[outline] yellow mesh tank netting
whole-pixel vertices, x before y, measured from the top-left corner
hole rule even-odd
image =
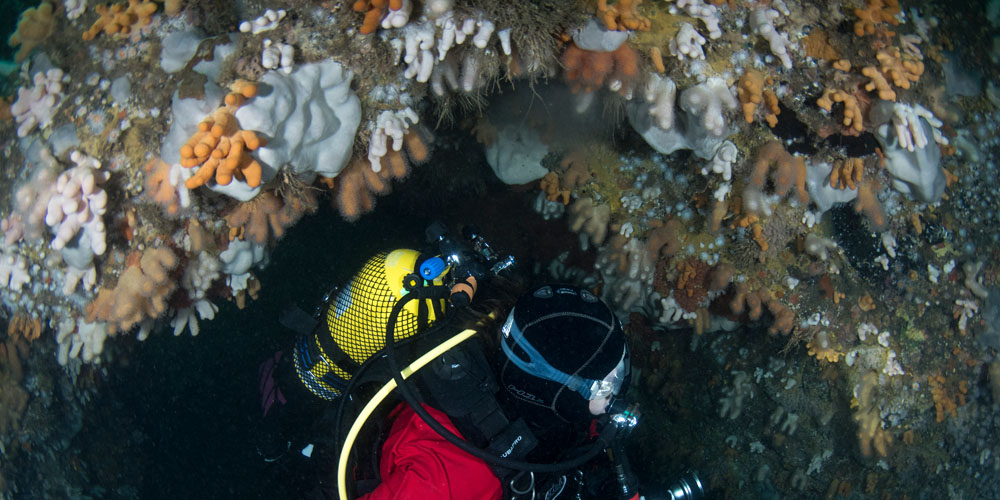
[[[419,253],[412,250],[396,250],[389,253],[381,253],[371,258],[346,286],[340,290],[327,309],[325,319],[325,328],[318,328],[314,335],[307,337],[306,341],[314,345],[308,346],[299,345],[299,350],[309,348],[320,356],[309,366],[305,366],[300,356],[295,356],[296,367],[303,382],[312,392],[325,399],[335,399],[341,392],[335,385],[343,387],[353,376],[339,367],[329,353],[324,352],[318,335],[328,335],[336,345],[355,363],[359,365],[383,348],[386,326],[394,304],[406,293],[402,283],[405,276],[413,272]],[[418,329],[418,301],[410,301],[400,313],[395,327],[394,338],[398,341],[414,335]],[[437,319],[428,300],[428,323],[433,324]]]

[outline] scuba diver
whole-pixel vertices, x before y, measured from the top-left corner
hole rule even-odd
[[[323,498],[378,500],[391,499],[499,499],[640,498],[635,478],[629,466],[623,443],[641,415],[625,398],[631,375],[630,355],[621,322],[604,302],[587,290],[568,284],[543,284],[517,296],[515,281],[509,276],[515,259],[497,254],[475,228],[466,226],[461,239],[452,238],[440,223],[427,228],[429,250],[400,249],[372,256],[345,287],[330,292],[312,317],[300,312],[282,322],[301,332],[292,352],[275,354],[260,366],[261,407],[265,417],[281,415],[281,437],[316,428],[330,437],[318,439],[314,433],[282,442],[265,460],[291,453],[314,459]],[[692,471],[656,498],[689,499],[704,496],[700,479]],[[290,410],[304,398],[306,410]]]

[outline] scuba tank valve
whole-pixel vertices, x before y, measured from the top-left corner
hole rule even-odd
[[[432,275],[442,276],[447,275],[450,279],[446,282],[451,288],[449,298],[454,306],[462,307],[471,303],[480,285],[488,281],[491,276],[495,276],[517,264],[511,255],[504,256],[497,253],[474,225],[467,225],[462,227],[462,240],[452,238],[443,224],[436,221],[428,226],[425,232],[428,242],[435,246],[436,256],[425,260],[420,269],[421,275],[426,279]]]
[[[427,281],[431,281],[439,277],[447,271],[448,265],[441,257],[433,257],[426,260],[421,264],[419,269],[421,277]]]

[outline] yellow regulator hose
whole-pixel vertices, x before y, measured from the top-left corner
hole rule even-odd
[[[379,405],[396,387],[395,381],[391,378],[370,400],[362,410],[347,435],[339,458],[337,475],[339,496],[340,500],[348,500],[346,485],[346,471],[351,448],[365,422]],[[406,379],[428,363],[450,349],[476,334],[476,330],[468,329],[457,334],[415,360],[401,371],[401,376]]]

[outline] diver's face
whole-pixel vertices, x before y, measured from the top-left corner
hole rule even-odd
[[[608,407],[613,397],[620,391],[622,374],[624,365],[621,363],[602,380],[600,386],[607,389],[599,391],[599,396],[589,401],[589,410],[591,414],[596,416],[606,413]]]
[[[589,401],[589,410],[592,415],[601,415],[606,413],[612,399],[621,391],[622,385],[627,377],[629,370],[629,361],[627,348],[626,348],[619,363],[611,372],[606,375],[602,381],[596,384],[596,390],[592,390],[595,397]]]
[[[608,405],[610,404],[611,398],[613,396],[609,396],[605,397],[599,398],[589,401],[589,410],[591,414],[596,416],[601,415],[607,412]]]

